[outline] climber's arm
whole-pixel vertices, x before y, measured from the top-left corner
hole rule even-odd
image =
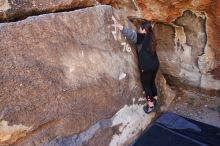
[[[122,25],[116,20],[114,16],[112,16],[112,20],[115,22],[115,26],[119,29],[126,38],[127,40],[135,44],[137,41],[137,33],[134,31]]]
[[[121,31],[124,36],[125,36],[127,40],[135,44],[137,41],[137,33],[134,31],[126,27],[123,27]]]

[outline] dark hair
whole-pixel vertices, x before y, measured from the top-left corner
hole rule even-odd
[[[146,32],[150,35],[151,41],[151,46],[150,50],[152,55],[156,55],[156,44],[157,46],[155,35],[152,27],[150,22],[148,20],[144,20],[141,24],[140,26],[141,28],[146,30]]]

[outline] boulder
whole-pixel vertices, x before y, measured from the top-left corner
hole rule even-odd
[[[65,11],[70,11],[83,8],[90,7],[102,4],[105,5],[110,5],[114,7],[114,8],[126,10],[125,11],[130,14],[135,13],[138,9],[135,2],[130,0],[130,1],[110,0],[55,0],[46,0],[48,1],[42,0],[1,0],[0,5],[0,22],[15,21],[24,19],[29,16],[51,13]]]
[[[14,21],[18,20],[23,19],[29,16],[42,14],[60,11],[69,11],[75,9],[83,8],[86,7],[90,7],[99,4],[96,0],[45,0],[1,0],[0,5],[0,22],[9,21]]]
[[[108,137],[108,142],[113,144],[120,140],[120,143],[124,143],[129,137],[137,135],[150,122],[154,115],[148,116],[142,111],[143,103],[137,100],[143,97],[140,82],[135,49],[126,42],[125,38],[121,36],[120,31],[113,26],[114,22],[111,17],[114,15],[122,23],[131,27],[131,25],[126,18],[120,17],[120,13],[114,10],[109,6],[97,6],[74,11],[43,15],[31,17],[21,21],[0,24],[0,94],[1,100],[0,109],[1,113],[0,138],[0,144],[29,145],[52,145],[58,141],[58,144],[71,142],[77,144],[83,144],[90,140],[101,129],[105,130],[114,127],[124,127],[128,126],[125,132],[121,131],[121,136],[116,136],[115,140],[111,142],[111,137]],[[117,133],[115,130],[112,135]],[[144,118],[146,122],[142,122]]]

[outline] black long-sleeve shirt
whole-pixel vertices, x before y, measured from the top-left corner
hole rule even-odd
[[[126,38],[129,41],[135,44],[136,44],[137,48],[138,56],[138,60],[140,69],[146,71],[153,71],[158,69],[159,65],[159,61],[157,55],[153,55],[150,50],[151,44],[151,40],[149,35],[147,34],[146,33],[146,37],[148,37],[143,40],[146,41],[144,46],[143,47],[143,42],[139,43],[139,36],[142,34],[139,34],[136,32],[132,30],[127,28],[128,27],[123,27],[122,33]]]

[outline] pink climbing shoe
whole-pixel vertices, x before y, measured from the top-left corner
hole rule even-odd
[[[144,112],[148,114],[155,111],[157,107],[158,103],[158,102],[155,98],[153,102],[154,104],[154,105],[150,107],[148,103],[143,107]]]

